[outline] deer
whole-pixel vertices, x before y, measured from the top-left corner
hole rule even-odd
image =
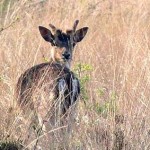
[[[64,32],[53,25],[49,24],[51,30],[43,26],[39,26],[40,34],[45,41],[51,43],[50,56],[50,61],[38,64],[26,70],[19,78],[17,83],[16,90],[17,103],[19,107],[25,115],[26,112],[29,116],[29,112],[32,112],[35,119],[42,127],[45,122],[55,126],[59,124],[64,125],[64,118],[68,118],[66,117],[69,116],[69,110],[71,114],[71,107],[76,106],[77,101],[80,93],[80,84],[78,79],[75,75],[71,70],[71,64],[73,56],[73,51],[77,43],[81,42],[87,33],[89,27],[84,27],[77,30],[77,26],[80,20],[76,20],[73,25],[72,29],[68,30]]]

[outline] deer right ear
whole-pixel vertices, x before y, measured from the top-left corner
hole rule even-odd
[[[88,27],[84,27],[80,29],[75,32],[73,39],[75,43],[82,41],[82,40],[85,36],[88,30]]]
[[[46,27],[39,26],[39,30],[42,37],[43,37],[45,41],[50,42],[53,46],[55,44],[54,41],[54,37],[49,29],[45,28]]]

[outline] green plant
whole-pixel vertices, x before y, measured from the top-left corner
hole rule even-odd
[[[93,109],[94,107],[94,109],[97,113],[102,115],[103,117],[107,117],[109,113],[110,114],[111,112],[111,114],[116,112],[117,111],[117,107],[116,103],[117,99],[117,95],[116,92],[111,92],[111,93],[108,100],[103,104],[102,105],[99,103],[94,104]],[[98,90],[99,94],[102,95],[104,94],[104,91],[102,90]]]
[[[79,63],[73,68],[75,69],[73,69],[78,78],[80,82],[81,96],[81,97],[86,104],[86,100],[87,101],[89,97],[88,98],[88,93],[87,84],[90,80],[91,79],[89,74],[92,70],[93,69],[91,65],[89,64],[85,64]]]

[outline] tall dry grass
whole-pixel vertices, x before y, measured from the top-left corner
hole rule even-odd
[[[24,139],[25,134],[17,131],[19,116],[9,114],[10,108],[15,106],[14,91],[17,80],[21,73],[33,65],[44,62],[43,56],[48,59],[49,53],[50,45],[41,39],[37,26],[42,25],[48,27],[49,22],[64,30],[71,26],[76,18],[80,20],[80,27],[85,26],[89,26],[89,31],[86,37],[75,49],[72,69],[76,67],[76,64],[88,65],[91,67],[91,71],[86,70],[81,72],[81,79],[88,75],[88,79],[84,85],[84,90],[86,90],[86,99],[82,98],[79,103],[78,109],[78,113],[76,121],[76,127],[74,128],[72,138],[69,144],[69,149],[98,150],[110,149],[117,150],[125,149],[128,150],[150,150],[150,112],[149,108],[150,94],[150,50],[149,46],[150,34],[150,0],[124,0],[126,1],[116,0],[113,1],[109,0],[102,1],[96,0],[84,0],[72,1],[66,0],[62,1],[44,0],[39,1],[31,0],[21,0],[13,3],[9,3],[1,12],[0,53],[0,129],[0,137],[1,141],[7,139],[11,140]],[[28,145],[22,145],[25,147]]]

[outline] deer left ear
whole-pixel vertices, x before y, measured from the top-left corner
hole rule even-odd
[[[55,44],[54,41],[54,37],[50,30],[42,26],[39,26],[39,30],[41,35],[44,39],[45,41],[50,42],[53,46]]]
[[[88,30],[88,27],[84,27],[76,31],[73,37],[74,42],[76,43],[82,41],[82,40],[85,36]]]

